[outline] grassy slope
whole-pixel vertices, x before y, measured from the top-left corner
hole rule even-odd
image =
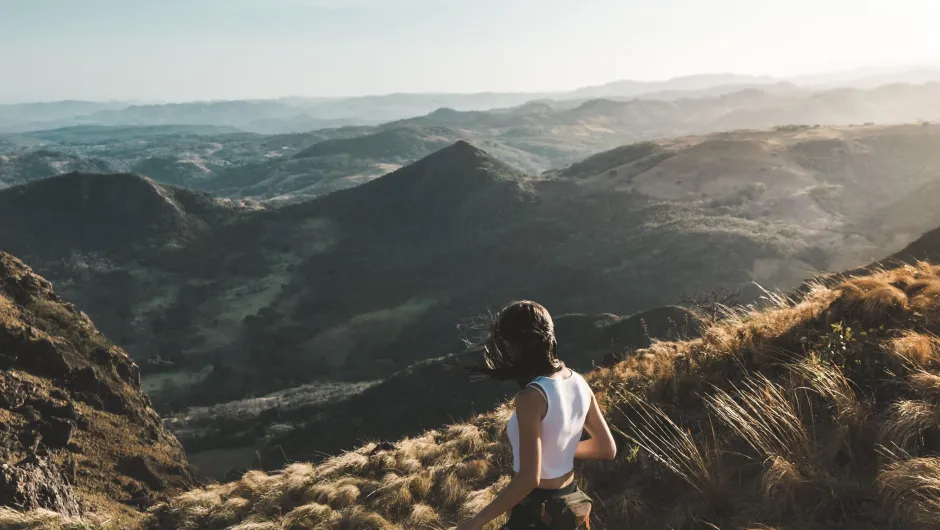
[[[937,428],[940,349],[936,336],[940,328],[940,267],[924,264],[880,271],[829,285],[818,284],[799,300],[776,298],[767,307],[732,317],[707,329],[702,338],[686,342],[659,343],[615,365],[592,373],[589,379],[619,437],[620,455],[616,461],[581,465],[582,484],[597,500],[597,528],[888,528],[892,522],[903,528],[935,528],[940,502],[940,432]],[[482,506],[506,480],[509,457],[502,430],[510,409],[504,407],[463,424],[451,425],[386,447],[371,444],[318,465],[294,464],[277,473],[248,472],[241,480],[191,491],[155,511],[148,528],[445,528]]]

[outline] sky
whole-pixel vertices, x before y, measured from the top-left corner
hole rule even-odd
[[[402,92],[505,92],[566,90],[620,79],[659,80],[699,73],[733,73],[784,76],[898,64],[940,65],[940,2],[933,0],[257,0],[0,0],[0,102],[45,101],[66,99],[160,101],[317,96],[348,96]]]

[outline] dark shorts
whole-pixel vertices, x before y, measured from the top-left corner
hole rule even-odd
[[[556,490],[535,489],[511,510],[509,521],[503,526],[503,530],[554,530],[542,522],[540,517],[542,504],[546,502],[578,491],[577,485],[573,482],[569,486]],[[569,530],[576,530],[584,526],[572,526]]]

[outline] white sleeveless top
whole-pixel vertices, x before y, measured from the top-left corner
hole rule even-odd
[[[541,430],[542,453],[541,472],[541,479],[554,479],[565,475],[574,469],[574,457],[592,401],[592,391],[582,376],[572,370],[570,376],[564,379],[554,379],[547,377],[538,377],[529,384],[542,390],[548,402],[547,412],[542,421]],[[506,428],[513,453],[513,469],[517,474],[520,468],[518,419],[515,410],[509,420]]]

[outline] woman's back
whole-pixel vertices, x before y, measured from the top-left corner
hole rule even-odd
[[[528,385],[541,391],[547,402],[547,410],[542,422],[540,437],[542,445],[541,478],[546,481],[565,476],[573,470],[576,449],[581,439],[584,426],[592,401],[592,391],[581,375],[569,369],[566,377],[537,377]],[[507,424],[507,431],[513,451],[513,470],[518,473],[520,465],[518,420],[515,411]]]
[[[508,485],[476,515],[458,524],[458,530],[480,530],[505,512],[511,513],[504,530],[571,530],[590,527],[591,499],[578,489],[574,476],[574,460],[608,460],[616,457],[616,445],[593,393],[584,378],[566,367],[556,355],[557,342],[551,317],[544,307],[532,301],[517,301],[505,307],[494,322],[490,335],[482,342],[483,358],[481,364],[470,369],[472,373],[495,379],[516,381],[523,390],[515,398],[515,409],[507,425],[507,432],[512,446],[514,475]],[[590,438],[581,439],[585,430]]]

